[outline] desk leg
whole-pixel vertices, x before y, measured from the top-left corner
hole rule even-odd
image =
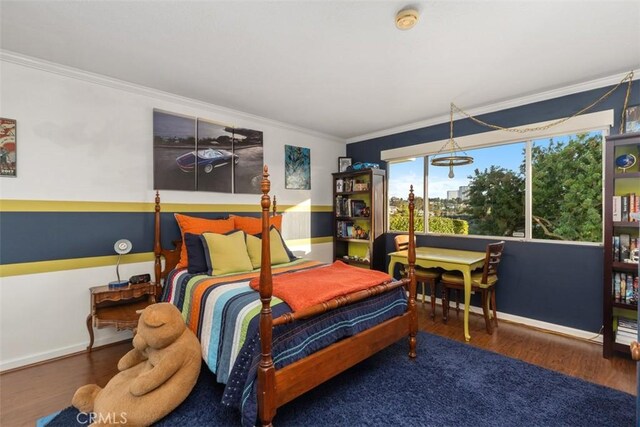
[[[471,269],[467,268],[462,271],[464,279],[464,331],[465,341],[470,341],[469,326],[468,322],[469,320],[469,312],[471,292],[471,275],[470,270]]]
[[[397,260],[392,258],[390,261],[388,269],[388,273],[393,279],[394,271],[395,267],[398,261]]]
[[[90,337],[90,342],[87,348],[88,351],[91,352],[93,344],[94,344],[94,335],[92,321],[92,316],[90,313],[87,317],[86,322],[87,327]]]

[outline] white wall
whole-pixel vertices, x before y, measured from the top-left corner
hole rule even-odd
[[[264,131],[264,160],[271,170],[272,193],[277,195],[279,205],[332,205],[330,173],[337,169],[337,157],[346,155],[344,141],[276,122],[125,83],[5,52],[0,52],[0,117],[17,119],[18,159],[18,178],[0,180],[0,199],[36,200],[153,202],[152,112],[154,108]],[[84,349],[89,341],[84,321],[89,311],[89,288],[113,280],[113,266],[0,278],[0,371]],[[284,144],[311,147],[312,187],[310,191],[284,189]],[[163,203],[259,204],[259,196],[165,190],[161,192]],[[329,261],[331,257],[331,244],[324,243],[300,248],[314,258]],[[126,338],[130,332],[115,333],[113,329],[96,330],[96,345]],[[121,265],[121,276],[153,271],[151,263]]]

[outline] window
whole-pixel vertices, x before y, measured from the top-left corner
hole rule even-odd
[[[592,132],[582,134],[562,136],[544,140],[531,141],[532,213],[532,237],[536,239],[593,242],[602,242],[602,132]]]
[[[519,142],[491,143],[485,133],[480,143],[460,146],[475,160],[471,165],[454,167],[455,178],[448,178],[449,168],[430,166],[429,155],[400,161],[390,161],[388,165],[389,205],[389,231],[404,231],[408,230],[407,189],[412,183],[416,191],[416,230],[434,233],[518,238],[575,242],[602,242],[602,147],[605,130],[538,137]],[[428,202],[425,213],[422,194]],[[432,154],[435,147],[429,145]],[[424,193],[420,194],[424,182]],[[425,214],[428,220],[424,225]]]
[[[524,165],[526,146],[525,142],[471,150],[466,151],[468,155],[474,158],[474,163],[469,165],[454,167],[455,178],[448,178],[449,168],[428,165],[429,231],[435,233],[525,237],[525,186]]]
[[[415,230],[421,232],[425,231],[424,222],[424,158],[420,157],[399,161],[389,163],[387,167],[388,179],[388,229],[396,231],[408,231],[408,198],[410,186],[413,185],[414,190],[415,216]]]

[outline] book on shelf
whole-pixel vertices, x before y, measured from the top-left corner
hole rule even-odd
[[[621,196],[613,196],[613,202],[612,219],[614,222],[618,222],[622,221],[622,216],[621,211],[622,205]]]
[[[620,261],[620,237],[616,235],[612,236],[612,247],[613,261],[616,262]]]
[[[630,235],[628,234],[620,234],[619,239],[620,237],[620,242],[619,261],[623,261],[629,259],[630,253]]]
[[[351,206],[351,199],[345,197],[339,194],[336,198],[336,209],[335,214],[339,217],[348,217],[352,216],[351,211],[352,213]]]
[[[638,335],[638,331],[636,330],[620,329],[622,328],[618,327],[617,332],[619,335],[629,337],[636,338]]]
[[[637,320],[631,319],[620,315],[617,319],[617,328],[615,336],[615,342],[620,344],[627,345],[634,341],[638,340],[638,327]]]
[[[623,335],[617,333],[615,338],[615,342],[619,344],[628,345],[632,344],[630,343],[637,340],[637,338]]]
[[[633,331],[637,331],[638,327],[638,325],[637,320],[628,318],[623,316],[619,316],[618,319],[618,327]]]
[[[621,294],[620,292],[621,286],[621,277],[619,272],[616,272],[613,277],[613,281],[614,301],[616,302],[620,302],[620,298]]]
[[[337,237],[342,238],[352,238],[353,236],[353,225],[354,225],[353,221],[339,221],[337,222],[336,231]]]
[[[622,221],[627,221],[629,217],[629,199],[628,195],[624,195],[626,196],[621,196],[621,215]]]
[[[639,279],[638,275],[633,273],[615,272],[612,277],[612,293],[614,298],[614,302],[633,305],[638,303],[638,295]]]
[[[636,215],[640,210],[640,196],[635,193],[630,193],[620,196],[613,196],[613,210],[612,221],[633,222],[637,222],[638,220]]]

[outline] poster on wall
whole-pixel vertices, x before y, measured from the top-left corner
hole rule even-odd
[[[15,120],[3,118],[0,118],[0,176],[11,177],[16,177],[17,175],[16,158],[16,140],[17,142],[16,131],[17,125]]]
[[[311,188],[310,181],[310,149],[308,148],[285,145],[285,189],[299,189],[308,190]]]
[[[234,128],[233,147],[233,151],[236,158],[236,162],[234,166],[234,193],[260,194],[261,190],[260,185],[262,177],[263,161],[263,132],[255,130],[242,128]]]
[[[234,137],[233,128],[198,118],[197,123],[197,138],[198,168],[196,174],[196,190],[203,191],[209,191],[231,193],[232,189],[233,168],[238,162],[238,156],[233,153],[234,149],[233,143]]]
[[[195,191],[196,187],[196,119],[192,117],[178,115],[157,110],[153,110],[153,131],[154,135],[153,142],[154,184],[154,189],[185,190]]]
[[[154,160],[154,188],[177,190],[261,194],[260,185],[263,162],[263,132],[244,128],[236,128],[205,119],[185,116],[154,109],[153,114],[154,144],[153,156]]]

